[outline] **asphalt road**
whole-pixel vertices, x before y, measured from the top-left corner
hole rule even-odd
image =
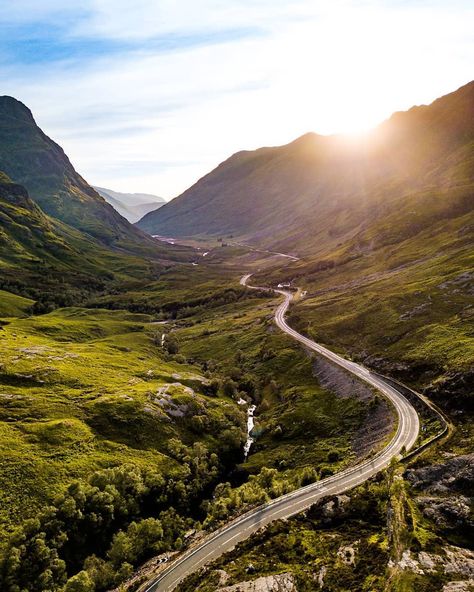
[[[341,357],[326,348],[303,336],[291,328],[285,321],[285,315],[292,298],[292,293],[282,290],[275,290],[285,297],[277,309],[275,315],[275,320],[280,329],[285,332],[308,348],[324,356],[382,392],[392,403],[398,415],[398,424],[396,433],[384,449],[369,459],[318,482],[311,484],[254,509],[230,522],[220,529],[212,533],[196,546],[192,547],[172,563],[150,583],[142,588],[142,592],[169,592],[176,589],[180,581],[233,548],[261,528],[275,520],[289,517],[307,509],[322,497],[342,493],[362,483],[383,469],[404,449],[409,450],[415,443],[419,430],[419,421],[416,411],[404,396],[381,378],[373,375],[365,368]],[[249,274],[241,279],[241,285],[247,285]]]

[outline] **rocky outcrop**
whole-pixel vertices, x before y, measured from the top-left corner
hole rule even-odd
[[[462,535],[468,540],[474,535],[474,518],[472,513],[474,485],[474,454],[450,457],[443,463],[408,470],[405,476],[418,494],[416,498],[417,503],[424,516],[432,521],[438,528],[446,533],[450,532],[456,532],[457,536]]]
[[[421,509],[424,516],[430,519],[443,529],[458,529],[461,527],[473,527],[474,525],[471,519],[471,500],[464,496],[452,496],[447,498],[427,497],[421,497],[417,498],[417,502]]]
[[[428,552],[413,553],[409,550],[404,551],[401,559],[396,563],[397,567],[405,571],[410,571],[421,575],[432,573],[438,573],[463,578],[462,582],[471,581],[474,577],[474,552],[470,550],[453,546],[447,546],[442,549],[442,554],[426,553]],[[395,564],[391,562],[389,566],[393,568]]]
[[[334,518],[337,520],[343,517],[346,513],[348,504],[350,503],[350,497],[346,495],[337,495],[332,497],[323,503],[319,502],[313,508],[320,506],[320,512],[323,523],[330,524]]]
[[[443,494],[452,492],[467,493],[472,493],[474,490],[474,453],[471,454],[453,457],[440,464],[430,465],[415,469],[411,469],[407,471],[405,477],[416,489],[421,489],[429,493],[438,493]]]
[[[293,575],[289,573],[285,573],[281,574],[261,577],[251,581],[246,581],[230,586],[220,588],[215,592],[297,592],[295,580]]]
[[[463,372],[453,372],[448,374],[441,379],[433,382],[424,390],[424,394],[441,406],[450,412],[456,414],[474,414],[474,399],[472,386],[474,383],[474,369]]]
[[[358,547],[360,540],[356,540],[352,545],[341,546],[337,552],[337,556],[342,563],[349,566],[354,566],[356,563],[356,558]]]
[[[474,578],[466,581],[453,581],[448,583],[443,586],[442,592],[474,592]]]

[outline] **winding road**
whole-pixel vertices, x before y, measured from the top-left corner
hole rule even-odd
[[[285,297],[283,301],[278,307],[275,313],[275,321],[280,329],[308,348],[327,358],[375,388],[391,401],[398,415],[398,424],[396,433],[386,447],[371,458],[336,474],[280,497],[254,509],[230,522],[220,529],[215,531],[175,560],[150,583],[142,588],[142,592],[171,592],[186,577],[233,548],[261,528],[276,520],[290,517],[308,508],[324,496],[339,494],[361,484],[389,465],[392,458],[397,457],[402,451],[411,449],[418,437],[419,423],[417,412],[403,395],[391,385],[362,366],[341,357],[324,347],[298,333],[286,323],[285,316],[293,296],[291,292],[283,290],[274,290]],[[242,277],[241,284],[253,289],[267,289],[247,285],[251,273]]]

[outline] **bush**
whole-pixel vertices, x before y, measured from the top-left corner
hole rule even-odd
[[[168,354],[174,355],[179,353],[179,343],[176,337],[172,335],[168,334],[166,334],[164,339],[163,342],[163,347]]]
[[[223,383],[222,387],[223,393],[226,396],[230,397],[234,397],[237,391],[237,384],[230,378],[226,378]]]

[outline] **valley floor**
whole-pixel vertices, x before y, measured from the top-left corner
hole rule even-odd
[[[63,308],[42,316],[28,316],[32,301],[0,292],[2,362],[0,369],[2,471],[0,477],[5,502],[1,509],[5,590],[14,591],[15,582],[37,581],[33,590],[73,591],[79,580],[98,592],[125,581],[137,566],[152,555],[180,550],[203,528],[212,529],[243,510],[335,472],[383,444],[393,428],[393,418],[387,405],[319,358],[312,358],[272,324],[276,299],[270,293],[249,291],[237,284],[243,262],[252,272],[263,263],[257,254],[234,247],[216,247],[196,266],[185,264],[162,272],[160,279],[125,292],[97,297],[85,308]],[[437,500],[429,502],[397,467],[391,473],[350,494],[350,499],[328,500],[307,515],[274,526],[236,549],[200,577],[198,590],[213,590],[283,572],[295,590],[323,589],[384,590],[388,580],[394,590],[409,590],[412,581],[427,591],[449,582],[441,561],[435,571],[421,574],[399,564],[407,550],[418,564],[422,552],[448,558],[450,546],[465,546],[467,537],[451,527],[449,515],[442,529],[430,513],[433,507],[447,517]],[[112,522],[101,510],[94,510],[102,521],[100,549],[73,533],[85,528],[92,538],[98,527],[87,521],[93,498],[109,491],[129,508],[123,515],[117,505]],[[318,309],[311,294],[295,307],[291,320],[312,334]],[[240,399],[256,405],[255,443],[245,464],[241,451],[246,437],[246,415]],[[55,531],[45,509],[51,504],[59,522],[67,503],[79,507],[78,493],[84,486],[86,504],[78,515]],[[461,435],[472,426],[465,416],[451,443],[434,450],[469,452],[468,435]],[[21,542],[44,532],[49,555],[38,561]],[[129,495],[115,468],[128,465],[137,484]],[[41,579],[58,557],[63,563],[44,585]],[[430,452],[413,464],[414,470],[432,461]],[[330,337],[329,315],[317,323]],[[464,503],[465,489],[453,492],[455,503]],[[170,524],[169,511],[179,514],[176,530]],[[26,518],[39,518],[38,525],[21,526]],[[462,527],[468,534],[472,519],[467,514]],[[338,341],[339,351],[350,351],[349,345]],[[71,543],[60,542],[63,528]],[[400,513],[395,525],[385,518]],[[193,578],[181,590],[197,585]],[[401,531],[404,541],[393,543]]]

